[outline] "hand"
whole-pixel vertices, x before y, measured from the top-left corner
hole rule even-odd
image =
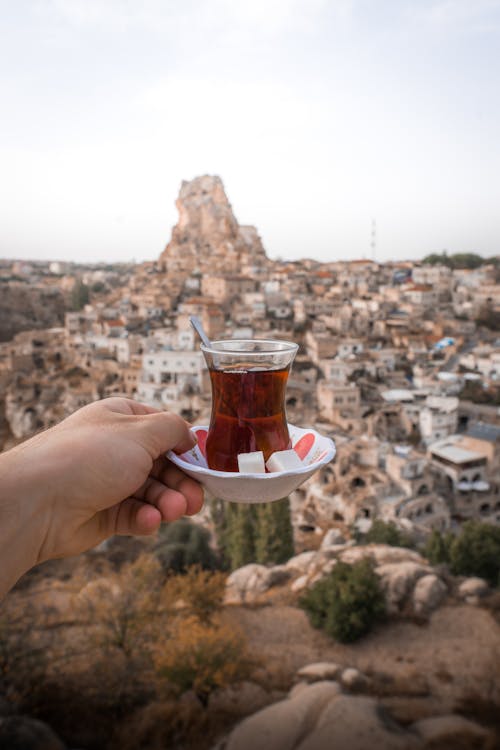
[[[124,398],[110,398],[84,407],[54,427],[0,456],[0,576],[11,567],[9,586],[33,564],[52,558],[76,554],[115,534],[150,534],[155,532],[162,521],[173,521],[184,515],[192,515],[200,510],[203,500],[202,488],[165,458],[164,453],[170,449],[180,453],[194,446],[195,440],[186,422],[175,414],[157,411],[149,407]]]

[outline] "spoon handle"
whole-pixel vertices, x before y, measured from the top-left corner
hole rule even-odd
[[[211,348],[211,342],[204,330],[201,322],[198,316],[190,316],[190,322],[195,331],[202,342],[206,347]]]

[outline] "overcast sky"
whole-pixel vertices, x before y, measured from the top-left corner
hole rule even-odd
[[[156,259],[167,242],[178,215],[174,204],[182,180],[207,173],[221,176],[238,222],[256,225],[270,257],[334,259],[369,257],[372,219],[376,220],[377,259],[416,258],[433,251],[477,251],[485,255],[500,253],[500,0],[0,0],[0,256],[106,261]]]

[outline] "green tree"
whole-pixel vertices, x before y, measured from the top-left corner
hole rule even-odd
[[[89,303],[89,289],[87,285],[83,283],[81,279],[76,279],[75,283],[72,290],[71,297],[71,304],[73,311],[78,311],[82,310],[85,305]]]
[[[372,543],[385,544],[398,547],[408,547],[410,548],[414,546],[413,541],[409,534],[402,531],[392,522],[386,522],[380,519],[375,519],[369,530],[366,534],[356,534],[356,539],[359,543],[366,544]]]
[[[482,577],[493,586],[500,585],[500,527],[491,524],[469,521],[463,525],[461,533],[453,540],[450,550],[450,566],[453,573],[457,575],[469,575]]]
[[[449,533],[445,535],[434,529],[428,539],[424,548],[423,553],[432,565],[442,564],[450,562],[450,549],[454,538],[453,534]]]
[[[192,522],[187,519],[182,519],[175,522],[161,527],[159,534],[159,539],[154,549],[156,556],[165,571],[186,572],[190,566],[197,565],[206,570],[214,570],[217,566],[217,557],[210,545],[210,533],[198,524]]]
[[[256,562],[263,564],[279,564],[285,562],[294,555],[293,529],[290,516],[290,505],[288,497],[278,501],[262,504],[257,507],[257,522],[255,546]]]
[[[476,253],[459,253],[448,255],[446,251],[441,252],[443,253],[432,253],[423,258],[422,262],[426,264],[435,265],[444,265],[454,269],[475,269],[486,263],[491,262],[491,259],[484,258]]]
[[[385,599],[372,563],[366,558],[352,565],[338,561],[330,574],[316,583],[300,600],[300,606],[306,611],[313,626],[324,630],[328,635],[343,643],[353,642],[370,631],[374,624],[383,619],[385,612]]]
[[[224,554],[232,571],[256,560],[256,552],[255,548],[256,538],[256,509],[254,505],[237,503],[228,503],[225,512],[225,527],[222,542]]]

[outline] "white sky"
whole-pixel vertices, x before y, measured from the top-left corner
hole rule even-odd
[[[419,257],[434,250],[477,251],[487,256],[500,252],[500,0],[0,0],[0,256],[84,260],[156,259],[167,242],[178,215],[174,204],[181,181],[206,173],[221,175],[238,221],[256,225],[270,257],[313,257],[323,260],[365,257],[370,254],[371,221],[377,221],[377,258],[382,259]]]

